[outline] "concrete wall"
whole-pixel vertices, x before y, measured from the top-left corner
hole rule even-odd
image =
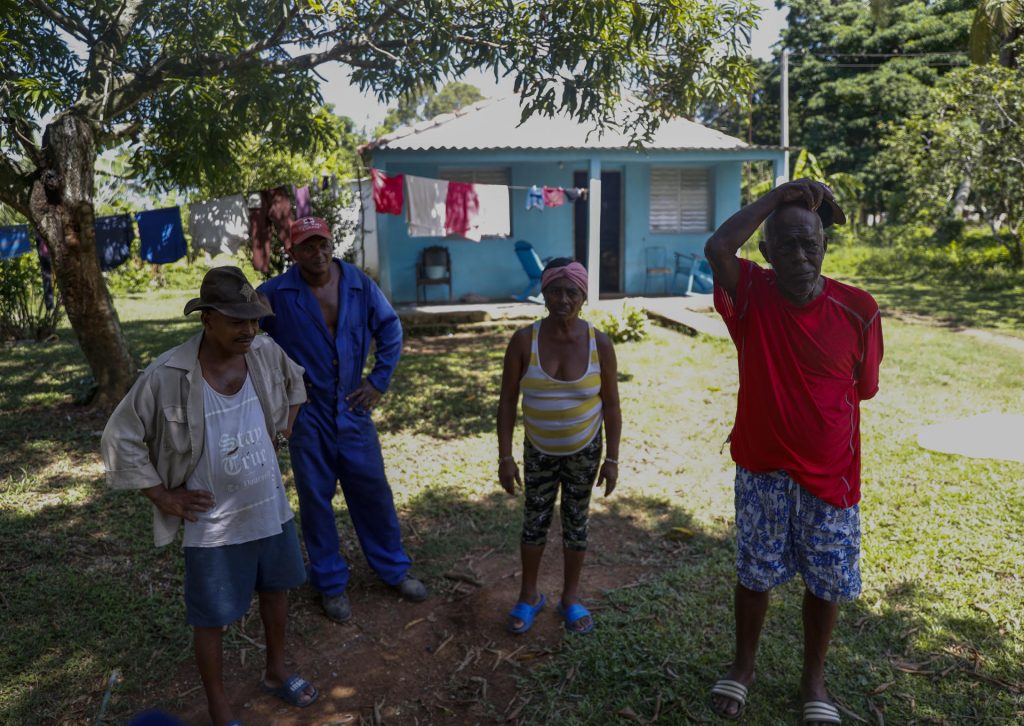
[[[472,293],[494,299],[506,299],[521,292],[527,280],[513,249],[516,239],[528,240],[542,257],[574,255],[574,216],[572,206],[525,211],[526,190],[512,190],[512,236],[507,239],[486,239],[478,243],[466,240],[408,236],[404,216],[377,215],[381,278],[385,292],[397,303],[416,300],[416,263],[423,248],[437,244],[447,246],[452,257],[453,299]],[[742,162],[754,158],[773,158],[782,152],[762,151],[733,152],[655,152],[642,156],[632,152],[596,152],[604,172],[617,171],[623,174],[623,278],[626,295],[643,294],[645,278],[644,247],[666,246],[670,262],[675,259],[671,252],[700,252],[711,230],[702,234],[653,234],[649,228],[650,167],[655,166],[707,165],[712,171],[713,228],[739,208]],[[437,178],[441,168],[509,167],[512,186],[573,186],[573,172],[588,170],[591,155],[580,152],[441,152],[377,151],[372,165],[390,174],[401,173]],[[447,300],[447,286],[427,286],[427,301],[436,302]],[[651,285],[660,292],[661,282]]]

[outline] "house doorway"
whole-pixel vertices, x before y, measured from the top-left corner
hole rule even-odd
[[[603,171],[601,175],[600,258],[599,268],[600,282],[600,293],[616,294],[622,291],[622,173],[617,171]],[[587,258],[588,244],[589,210],[590,199],[585,203],[574,203],[574,253],[576,258],[592,269]],[[573,182],[574,186],[583,188],[588,186],[588,173],[584,171],[575,171]]]

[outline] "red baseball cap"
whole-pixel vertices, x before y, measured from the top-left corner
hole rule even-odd
[[[293,222],[290,228],[290,242],[289,247],[300,244],[308,239],[312,237],[321,237],[328,240],[332,239],[330,227],[324,219],[316,217],[303,217]]]

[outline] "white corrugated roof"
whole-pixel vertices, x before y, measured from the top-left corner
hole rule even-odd
[[[401,128],[368,144],[370,149],[406,150],[583,149],[630,149],[629,135],[618,130],[590,131],[593,127],[566,116],[547,117],[535,115],[518,125],[521,113],[517,97],[483,101],[451,114],[444,114],[427,121]],[[651,142],[643,144],[649,150],[735,150],[753,148],[742,141],[687,119],[675,118],[662,123]]]

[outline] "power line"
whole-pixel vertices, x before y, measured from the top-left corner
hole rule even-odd
[[[835,52],[813,53],[801,53],[791,54],[791,57],[798,57],[804,55],[819,58],[848,58],[852,57],[877,58],[916,57],[941,56],[966,56],[968,52],[960,50],[953,50],[951,51],[907,52],[881,53],[869,53],[865,52],[857,53],[841,53]]]
[[[830,63],[829,66],[839,68],[879,68],[888,65],[884,63]],[[962,67],[963,63],[953,62],[930,62],[923,65],[926,67]]]

